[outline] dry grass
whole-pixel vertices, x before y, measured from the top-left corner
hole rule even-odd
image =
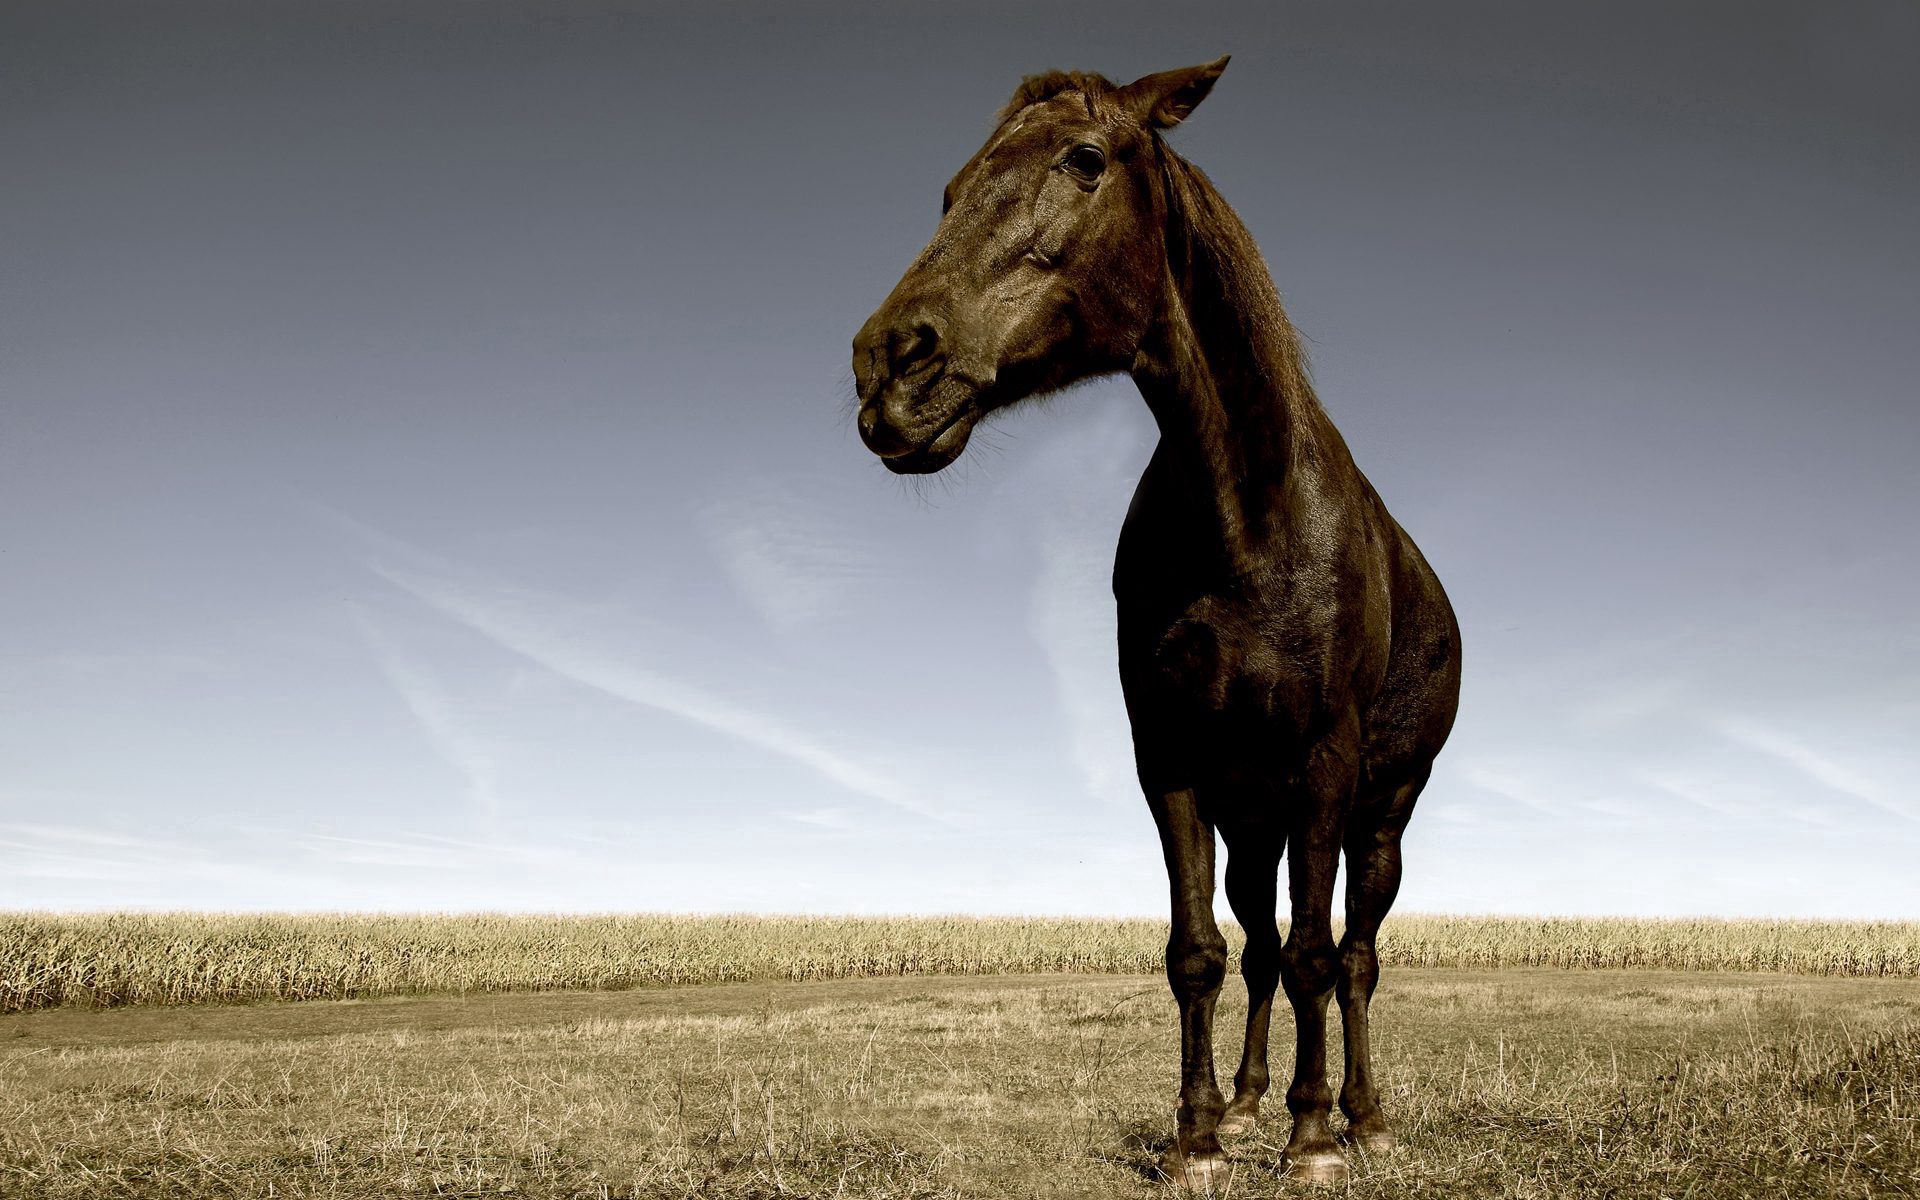
[[[95,914],[0,913],[0,1013],[63,1005],[109,1006],[273,999],[332,999],[427,993],[619,988],[664,984],[942,974],[1008,974],[1063,971],[1132,974],[1159,971],[1166,926],[1159,920],[639,916]],[[1403,916],[1388,921],[1380,946],[1387,966],[1627,968],[1770,971],[1843,976],[1920,976],[1920,922],[1736,921]]]
[[[638,1200],[815,1198],[1156,1197],[1151,1165],[1171,1131],[1175,1049],[1170,999],[1157,977],[1082,976],[865,980],[187,1009],[53,1010],[0,1017],[0,1196],[40,1198],[518,1196]],[[1393,1162],[1365,1164],[1347,1194],[1365,1198],[1862,1197],[1920,1193],[1920,982],[1776,975],[1402,969],[1388,973],[1375,1009],[1387,1099],[1408,1146]],[[1303,1192],[1277,1174],[1282,1119],[1238,1145],[1230,1195],[1254,1200]],[[1239,1021],[1238,986],[1228,986],[1222,1028]]]

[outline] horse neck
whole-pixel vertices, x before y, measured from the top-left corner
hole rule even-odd
[[[1249,573],[1261,567],[1302,472],[1346,454],[1312,391],[1297,338],[1250,234],[1200,172],[1165,150],[1169,273],[1161,312],[1144,340],[1132,374],[1160,428],[1164,446],[1172,452],[1217,518],[1219,537],[1235,575]]]

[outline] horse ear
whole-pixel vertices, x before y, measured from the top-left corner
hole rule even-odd
[[[1230,60],[1231,55],[1224,55],[1209,63],[1147,75],[1128,84],[1119,91],[1120,100],[1147,126],[1165,129],[1179,124],[1204,100]]]

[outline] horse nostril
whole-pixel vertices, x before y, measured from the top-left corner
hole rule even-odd
[[[880,404],[874,403],[863,406],[858,415],[856,424],[863,443],[871,450],[883,457],[895,456],[910,450],[912,446],[897,429],[886,423]]]
[[[897,332],[889,338],[890,365],[896,374],[933,356],[939,340],[937,329],[928,321],[922,320],[907,330]]]

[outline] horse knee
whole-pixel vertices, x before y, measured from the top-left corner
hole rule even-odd
[[[1271,990],[1277,983],[1281,969],[1281,948],[1277,938],[1271,943],[1250,939],[1242,952],[1241,972],[1251,990]]]
[[[1224,980],[1226,972],[1226,943],[1217,934],[1214,938],[1176,939],[1169,943],[1166,956],[1169,982],[1178,996],[1201,996],[1217,991]]]
[[[1280,972],[1289,997],[1310,997],[1322,995],[1333,987],[1340,972],[1340,959],[1330,939],[1299,942],[1290,938],[1280,955]]]
[[[1373,941],[1349,938],[1342,941],[1340,949],[1340,984],[1344,994],[1370,997],[1377,983],[1379,971],[1377,955]]]

